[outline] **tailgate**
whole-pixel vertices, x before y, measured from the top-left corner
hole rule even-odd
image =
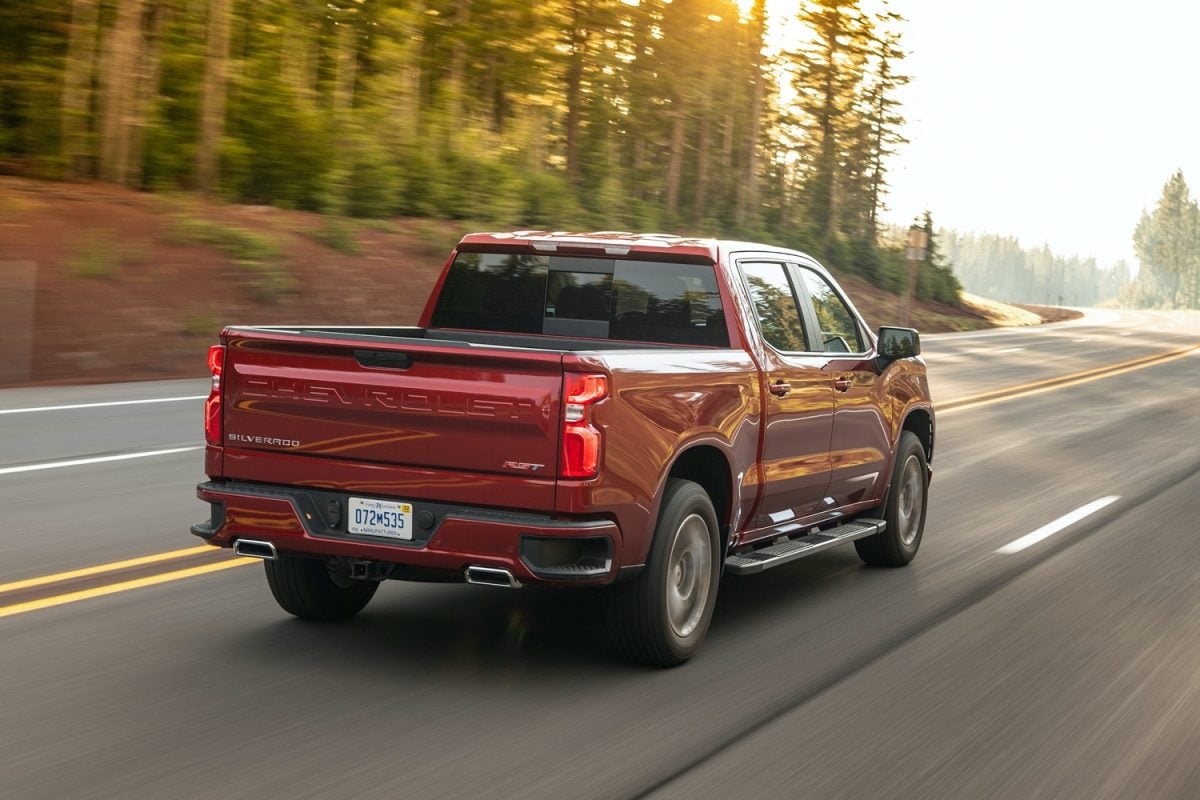
[[[377,465],[400,466],[553,480],[557,469],[562,369],[560,352],[476,347],[463,343],[441,344],[399,337],[394,343],[375,336],[363,341],[234,329],[227,333],[224,378],[224,446],[230,450],[263,451]]]

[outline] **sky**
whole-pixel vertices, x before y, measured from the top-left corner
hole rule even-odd
[[[1200,192],[1200,5],[1192,0],[1142,0],[1136,3],[1065,0],[892,0],[892,8],[905,16],[904,43],[911,52],[905,66],[913,79],[902,95],[909,141],[892,160],[886,221],[906,225],[927,207],[938,227],[1017,236],[1026,248],[1046,243],[1060,255],[1094,256],[1102,267],[1124,258],[1137,269],[1130,238],[1143,210],[1152,209],[1172,172],[1182,169],[1195,198]]]

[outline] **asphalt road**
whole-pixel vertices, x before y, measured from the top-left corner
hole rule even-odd
[[[688,666],[663,672],[617,662],[608,648],[596,595],[389,583],[353,623],[332,627],[293,621],[274,605],[257,564],[241,565],[225,553],[203,552],[88,575],[92,566],[196,547],[186,527],[206,513],[192,489],[202,477],[200,450],[127,457],[198,446],[203,380],[0,392],[0,798],[170,797],[767,797],[862,798],[1200,797],[1200,440],[1200,351],[1143,364],[1140,359],[1200,345],[1200,313],[1103,311],[1076,322],[1038,328],[924,338],[935,400],[942,404],[923,551],[907,570],[869,569],[846,547],[753,577],[723,581],[708,641]],[[1005,546],[1105,497],[1109,503],[1018,552]],[[23,604],[72,593],[81,600],[34,610]],[[85,574],[38,586],[41,576],[81,570]],[[1128,362],[1127,369],[1106,376],[1087,371]],[[1015,397],[986,393],[1024,385]],[[144,587],[143,577],[179,575]]]

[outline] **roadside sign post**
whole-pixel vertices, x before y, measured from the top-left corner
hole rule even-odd
[[[925,260],[928,242],[928,232],[916,225],[912,225],[909,229],[907,242],[906,255],[908,262],[908,274],[905,304],[905,325],[911,327],[911,312],[916,286],[919,262]]]

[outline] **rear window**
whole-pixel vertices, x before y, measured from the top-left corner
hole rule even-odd
[[[728,347],[728,338],[713,266],[709,265],[580,257],[460,252],[453,263],[445,281],[432,318],[432,327],[661,343]]]

